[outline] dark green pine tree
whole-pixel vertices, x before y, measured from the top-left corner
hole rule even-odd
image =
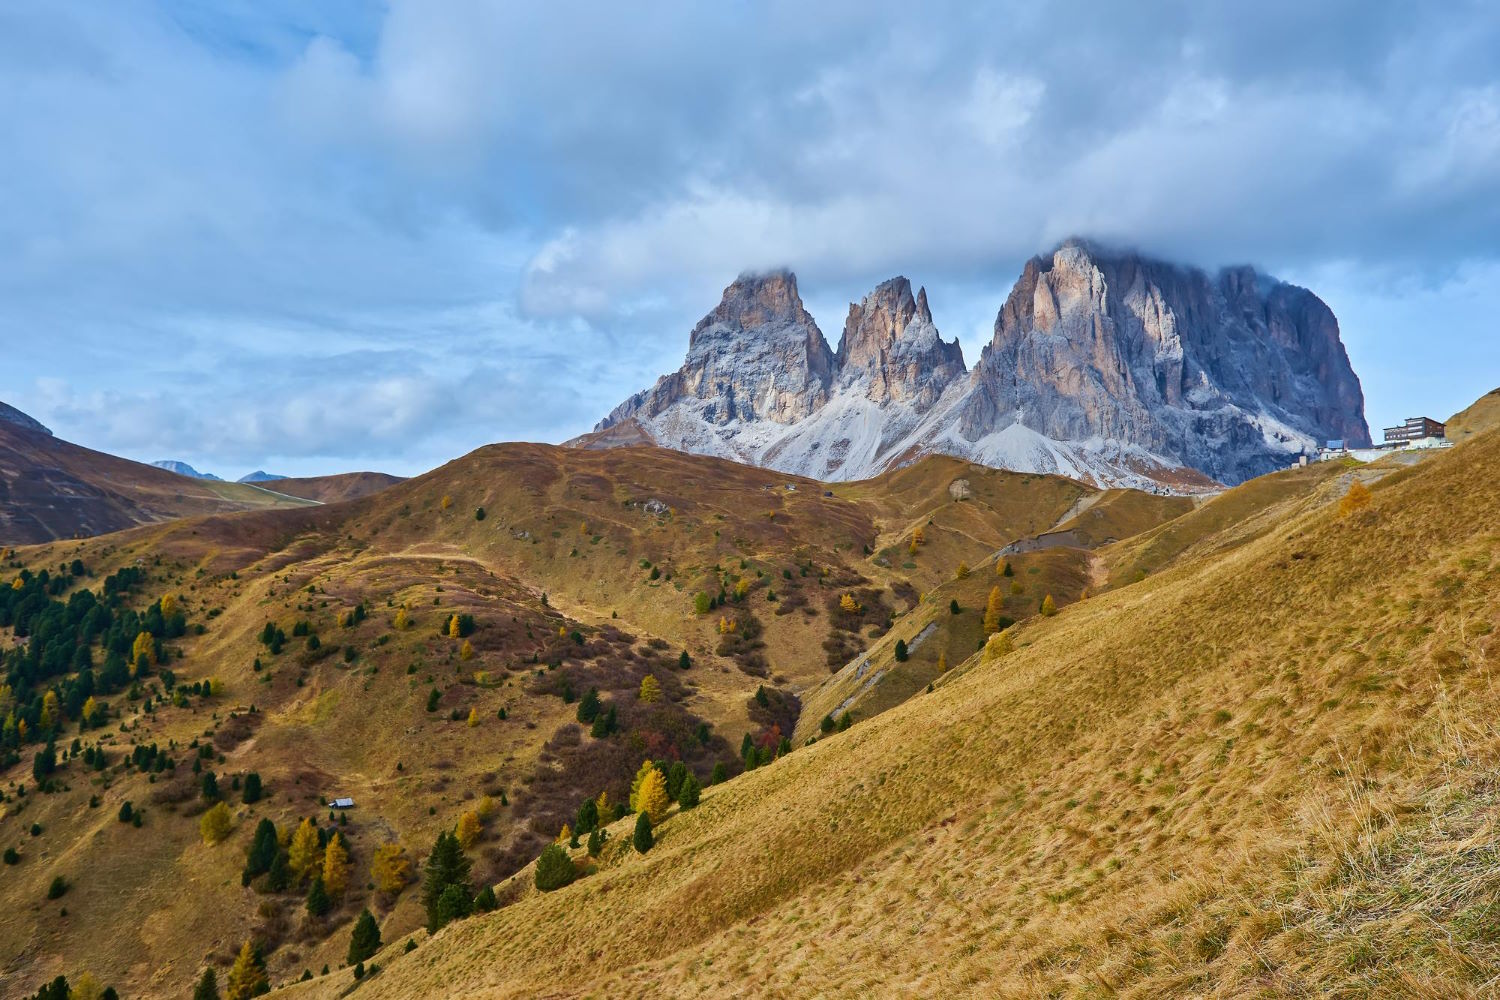
[[[591,688],[585,694],[580,701],[577,711],[577,720],[584,724],[592,724],[600,711],[600,704],[597,689]]]
[[[492,885],[486,884],[475,897],[473,906],[474,912],[479,913],[493,912],[499,906]]]
[[[903,639],[898,639],[895,644],[894,651],[894,657],[897,662],[905,662],[908,658],[908,648],[906,643]]]
[[[205,771],[202,776],[201,783],[201,794],[204,801],[211,803],[219,801],[220,795],[216,775],[211,771]]]
[[[721,784],[728,779],[728,770],[726,764],[722,761],[716,762],[710,776],[710,785],[717,785]]]
[[[472,898],[470,883],[470,864],[453,832],[440,832],[424,867],[422,895],[423,904],[428,916],[428,931],[433,932],[457,916],[466,916],[469,902]],[[457,887],[461,901],[460,905],[442,904],[446,890]]]
[[[270,871],[279,851],[276,829],[271,820],[262,818],[257,825],[247,857],[245,870],[252,878]]]
[[[643,812],[638,815],[633,835],[632,843],[636,852],[644,854],[654,846],[654,839],[651,822],[648,815]]]
[[[674,801],[678,798],[684,783],[690,773],[686,766],[680,760],[672,763],[666,774],[666,791],[669,799]]]
[[[206,967],[193,992],[193,1000],[221,1000],[217,985],[216,973],[212,967]]]
[[[268,870],[266,882],[266,889],[271,892],[284,892],[290,887],[291,879],[287,852],[278,851]]]
[[[435,903],[433,914],[428,917],[430,922],[434,920],[439,928],[455,920],[468,917],[472,912],[472,900],[461,885],[453,884],[445,888]]]
[[[244,804],[252,804],[260,800],[263,793],[262,780],[258,772],[251,771],[245,777],[242,796]]]
[[[682,810],[688,810],[697,806],[700,800],[701,790],[699,783],[694,775],[689,771],[682,784],[677,799],[679,805]]]
[[[378,950],[381,944],[381,938],[378,926],[373,916],[367,909],[363,909],[356,921],[352,932],[346,960],[351,965],[372,957]]]
[[[596,827],[589,835],[587,843],[587,851],[589,856],[597,858],[602,850],[603,842],[603,831]]]
[[[306,910],[312,917],[320,917],[326,915],[332,907],[332,902],[327,892],[321,875],[316,875],[313,880],[306,898]]]
[[[679,669],[684,670],[690,669],[692,662],[688,652],[684,649],[679,656],[678,665]]]
[[[597,828],[600,820],[596,801],[592,799],[586,799],[576,813],[574,830],[578,833],[585,834]]]

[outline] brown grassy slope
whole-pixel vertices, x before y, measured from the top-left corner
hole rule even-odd
[[[343,504],[179,520],[92,539],[22,549],[19,561],[36,569],[81,557],[98,578],[122,566],[143,565],[152,576],[137,603],[175,592],[208,633],[183,639],[172,668],[183,683],[217,677],[227,694],[189,709],[161,708],[146,716],[121,695],[110,699],[131,729],[107,735],[114,759],[136,742],[223,740],[222,776],[256,769],[273,791],[269,803],[237,810],[237,829],[227,844],[208,849],[198,842],[194,801],[167,802],[183,784],[112,772],[105,783],[66,765],[70,791],[9,804],[0,820],[0,839],[21,846],[25,859],[0,882],[0,967],[4,988],[32,990],[50,975],[91,970],[135,995],[182,993],[206,961],[222,968],[248,934],[281,942],[268,956],[277,981],[339,961],[362,891],[322,925],[305,925],[296,896],[266,898],[239,886],[238,872],[255,821],[268,815],[283,829],[317,807],[318,796],[353,795],[360,804],[347,827],[360,886],[376,843],[399,839],[415,859],[484,792],[508,791],[512,805],[498,811],[476,852],[476,873],[496,878],[535,854],[582,798],[607,786],[617,800],[627,787],[616,760],[599,760],[592,738],[568,734],[574,709],[557,697],[558,678],[625,702],[648,669],[661,676],[673,704],[729,742],[709,748],[732,759],[742,733],[759,727],[748,706],[755,688],[827,675],[820,645],[829,633],[830,605],[846,588],[869,590],[892,611],[905,606],[885,589],[907,575],[875,565],[863,552],[922,517],[930,540],[916,560],[934,577],[952,572],[937,559],[977,558],[1020,532],[1005,516],[1049,528],[1081,489],[1069,482],[995,474],[981,501],[955,502],[946,491],[955,470],[990,480],[960,464],[933,463],[901,472],[896,499],[830,497],[814,484],[728,463],[653,449],[587,453],[535,446],[499,446],[369,497]],[[748,598],[726,614],[754,614],[764,625],[771,678],[762,679],[717,655],[716,618],[691,612],[692,592],[724,578],[751,581]],[[270,657],[255,637],[268,620],[286,629],[308,619],[328,655],[312,656],[296,638],[280,657]],[[598,656],[560,656],[562,667],[537,678],[528,654],[559,644],[558,627],[606,646]],[[437,637],[437,626],[454,610],[476,615],[475,660],[456,660],[457,643]],[[410,892],[380,919],[387,938],[410,932],[421,920]],[[618,742],[644,756],[648,736],[676,723],[628,720]],[[56,873],[76,880],[65,917],[42,901],[47,881]],[[149,810],[145,828],[124,828],[113,818],[127,798]],[[364,599],[373,614],[358,629],[339,629],[336,615]],[[28,778],[29,756],[0,777],[7,789]],[[396,603],[411,608],[411,629],[391,629]],[[696,662],[685,675],[673,666],[684,644]],[[252,703],[258,708],[252,722],[226,720]],[[35,820],[47,831],[34,843],[23,832]],[[424,709],[431,688],[441,689],[438,712]],[[617,627],[635,634],[634,643],[606,638]],[[462,720],[473,707],[483,722],[472,730]],[[492,683],[474,684],[475,670],[490,671]],[[642,560],[666,571],[653,582]]]
[[[1460,444],[1476,435],[1500,425],[1500,389],[1496,389],[1482,397],[1469,407],[1449,418],[1446,424],[1446,435],[1448,439]]]
[[[140,463],[101,453],[7,422],[0,422],[0,546],[32,544],[53,539],[95,535],[185,516],[250,509],[303,506],[298,500],[277,497],[241,484],[196,480]]]
[[[565,889],[450,928],[408,956],[387,950],[380,975],[360,988],[362,996],[785,995],[893,994],[1165,996],[1480,996],[1500,969],[1492,915],[1500,893],[1493,878],[1497,693],[1492,680],[1500,584],[1492,526],[1500,522],[1500,437],[1494,436],[1378,483],[1369,511],[1341,520],[1325,505],[1216,558],[1178,566],[1075,607],[1033,631],[1026,646],[878,717],[708,794],[699,810],[665,822],[657,848]],[[347,975],[287,990],[289,996],[338,996]]]
[[[359,498],[373,494],[404,481],[404,478],[382,473],[365,471],[313,477],[287,478],[259,484],[262,488],[273,492],[324,503],[330,503]]]

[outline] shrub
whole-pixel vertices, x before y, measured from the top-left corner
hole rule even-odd
[[[20,859],[20,855],[14,847],[7,847],[3,854],[3,860],[6,865],[14,865],[18,863]]]
[[[69,887],[63,876],[59,875],[54,877],[49,886],[47,893],[47,900],[56,900],[65,894]]]
[[[205,844],[214,845],[224,840],[228,835],[232,827],[232,816],[226,804],[222,802],[218,802],[201,817],[199,826],[202,839]]]
[[[1340,501],[1338,507],[1338,515],[1342,518],[1347,517],[1369,506],[1372,496],[1369,490],[1362,481],[1355,479],[1351,484],[1346,494]]]
[[[596,828],[590,832],[587,844],[587,851],[589,856],[597,858],[601,852],[604,840],[604,834],[601,828]]]
[[[474,516],[476,521],[483,521],[486,517],[485,507],[481,506],[475,509]]]
[[[252,804],[260,800],[263,793],[262,780],[258,772],[251,771],[246,775],[243,786],[242,799],[245,804]]]
[[[475,897],[473,908],[475,913],[485,913],[492,912],[498,908],[498,903],[492,886],[486,884]]]
[[[897,662],[905,662],[908,658],[908,648],[906,643],[903,639],[898,639],[895,644],[894,651],[894,657]]]
[[[950,600],[950,614],[955,615],[959,615],[962,613],[962,609],[956,599]]]
[[[572,883],[577,878],[577,871],[566,849],[558,844],[552,844],[543,850],[538,859],[535,872],[535,885],[541,891],[550,892]]]
[[[1040,607],[1040,613],[1045,617],[1050,617],[1056,615],[1058,610],[1052,595],[1049,594],[1044,597]]]

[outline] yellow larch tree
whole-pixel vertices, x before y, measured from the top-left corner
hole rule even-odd
[[[132,647],[130,670],[131,676],[135,676],[138,664],[142,656],[146,657],[148,663],[155,663],[155,639],[149,632],[140,631],[134,641]]]
[[[394,618],[393,625],[396,630],[404,630],[408,628],[410,624],[410,616],[408,610],[403,606],[398,609]]]
[[[451,638],[459,638],[461,635],[461,625],[459,615],[455,614],[450,617],[447,629],[447,635]]]
[[[652,761],[648,759],[643,762],[632,781],[629,800],[629,807],[632,811],[639,812],[640,808],[639,795],[641,787],[648,775],[657,769]]]
[[[320,854],[317,830],[310,818],[304,818],[294,833],[288,851],[288,867],[299,882],[311,876],[320,863]]]
[[[330,897],[335,900],[340,900],[347,889],[350,869],[349,856],[341,834],[335,833],[329,840],[325,851],[322,872],[324,887]]]
[[[638,791],[638,811],[646,813],[654,825],[664,816],[669,804],[664,778],[659,770],[654,767],[643,778]]]
[[[999,621],[1002,615],[1003,607],[1003,599],[999,585],[993,587],[989,593],[982,625],[985,636],[999,631]]]
[[[1057,614],[1057,607],[1052,595],[1049,594],[1044,597],[1040,610],[1042,615],[1046,617],[1050,617]]]
[[[246,939],[227,977],[225,1000],[250,1000],[261,993],[268,984],[265,970],[250,941]]]
[[[859,603],[852,594],[846,593],[840,598],[840,607],[843,612],[849,614],[857,614],[861,613],[862,609]]]
[[[40,714],[38,720],[40,729],[45,732],[61,726],[62,718],[59,697],[54,689],[48,689],[44,695]]]
[[[554,843],[563,846],[567,846],[571,840],[573,835],[570,825],[565,822],[562,826],[560,831]]]
[[[440,503],[441,509],[447,510],[452,507],[453,501],[451,495],[444,494],[441,499]]]
[[[455,829],[455,835],[463,848],[468,849],[476,843],[482,831],[482,824],[476,812],[470,810],[463,813],[460,817]]]
[[[601,826],[606,825],[613,819],[613,805],[610,801],[607,791],[602,791],[595,801],[596,808]]]
[[[179,601],[176,595],[169,593],[162,596],[160,600],[160,610],[163,617],[169,617],[177,611],[179,606]]]
[[[1345,495],[1340,501],[1338,507],[1338,514],[1342,519],[1368,507],[1372,499],[1371,492],[1360,479],[1354,479]]]
[[[474,728],[480,726],[480,717],[477,711],[477,707],[471,707],[466,724],[470,728]]]
[[[652,674],[648,674],[642,679],[638,696],[640,701],[646,703],[655,703],[661,699],[662,693],[659,681]]]
[[[232,827],[232,815],[227,805],[222,801],[217,803],[205,812],[201,818],[199,826],[201,837],[204,843],[211,846],[219,843],[227,837]]]
[[[371,865],[371,876],[377,890],[389,896],[398,895],[407,884],[410,876],[411,864],[402,847],[396,843],[386,843],[377,847],[373,853]]]
[[[970,572],[970,568],[966,562],[961,561],[958,565],[955,573],[956,579],[961,580],[967,578]]]
[[[462,642],[460,649],[460,659],[466,661],[472,659],[474,655],[474,650],[470,641],[466,639]]]

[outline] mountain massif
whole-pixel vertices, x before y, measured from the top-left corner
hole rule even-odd
[[[1062,474],[1099,484],[1192,490],[1238,482],[1286,466],[1331,438],[1368,443],[1361,388],[1341,342],[1336,318],[1313,293],[1240,267],[1212,274],[1070,239],[1050,255],[1029,261],[996,318],[993,337],[969,371],[956,341],[944,342],[934,324],[925,293],[900,276],[882,284],[849,310],[837,351],[832,350],[799,296],[795,276],[787,271],[743,275],[726,289],[721,303],[693,329],[682,368],[619,405],[579,445],[651,442],[828,480],[864,479],[928,453],[944,453],[1015,471]]]

